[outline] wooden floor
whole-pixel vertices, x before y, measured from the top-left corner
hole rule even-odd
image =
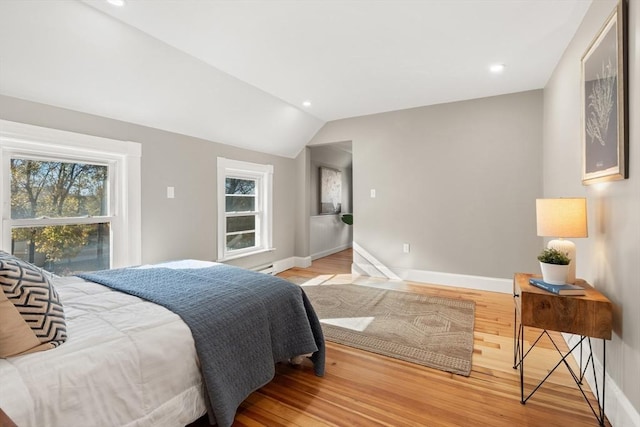
[[[420,284],[384,282],[374,284],[386,288],[472,300],[476,302],[473,367],[470,377],[463,377],[336,344],[327,341],[326,375],[321,378],[315,376],[309,366],[278,365],[275,379],[266,386],[250,395],[238,410],[234,426],[537,426],[597,426],[596,419],[566,370],[561,366],[524,406],[520,402],[519,372],[513,369],[513,303],[511,295],[489,292]],[[329,280],[350,281],[351,250],[347,250],[316,261],[307,269],[296,268],[280,273],[281,278],[295,277],[297,283],[302,280]],[[531,390],[559,360],[556,352],[546,340],[540,348],[536,347],[526,360],[526,390]],[[525,338],[529,341],[537,337],[537,329],[526,330]],[[201,418],[194,426],[207,425]]]

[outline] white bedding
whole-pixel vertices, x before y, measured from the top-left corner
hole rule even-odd
[[[201,378],[194,343],[189,329],[179,317],[165,308],[129,295],[73,277],[55,279],[54,284],[63,304],[67,321],[68,339],[62,346],[51,350],[0,360],[0,406],[19,427],[154,426],[183,426],[197,419],[206,412]],[[189,265],[165,265],[167,267],[189,267]],[[209,265],[195,264],[191,267],[204,267]]]

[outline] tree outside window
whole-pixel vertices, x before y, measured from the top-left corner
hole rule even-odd
[[[108,165],[22,158],[10,158],[11,172],[11,220],[18,220],[11,230],[13,253],[32,263],[59,274],[69,274],[73,272],[109,268],[110,240],[110,223],[103,219],[108,216]]]
[[[250,255],[266,251],[272,250],[272,186],[273,166],[228,159],[219,157],[218,165],[218,260],[222,261]]]

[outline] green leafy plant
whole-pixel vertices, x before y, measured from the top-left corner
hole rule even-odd
[[[564,265],[568,265],[571,261],[567,253],[558,250],[554,248],[548,248],[543,250],[537,258],[541,262],[549,264]]]
[[[344,223],[349,225],[353,225],[353,215],[351,214],[343,214],[341,217],[341,219]]]

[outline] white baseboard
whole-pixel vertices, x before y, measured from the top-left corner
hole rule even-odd
[[[315,260],[335,253],[342,251],[351,247],[351,244],[344,244],[344,245],[321,251],[322,252],[315,253],[310,256],[311,260]]]
[[[311,257],[290,257],[284,259],[273,262],[273,274],[276,274],[294,267],[305,268],[310,267],[312,262]]]
[[[309,256],[305,257],[294,257],[294,263],[295,267],[304,268],[310,267],[312,264],[312,258]]]
[[[633,427],[640,426],[640,414],[634,407],[622,391],[608,373],[605,376],[605,415],[613,427]],[[595,371],[598,382],[600,393],[602,393],[602,383],[603,368],[600,359],[601,355],[593,354]],[[596,390],[593,372],[591,369],[587,369],[585,376],[588,386],[594,395]],[[572,334],[562,333],[563,337],[570,349],[579,341],[580,337]],[[588,345],[582,345],[582,360],[586,361],[589,355],[589,349]],[[572,354],[577,364],[579,364],[580,352],[580,345]]]
[[[480,276],[467,275],[409,269],[398,269],[392,269],[402,280],[456,287],[496,292],[512,294],[513,290],[513,283],[512,279],[495,278]]]
[[[273,262],[273,273],[274,275],[286,270],[294,267],[295,265],[295,261],[294,257],[290,257],[285,259],[276,261]]]

